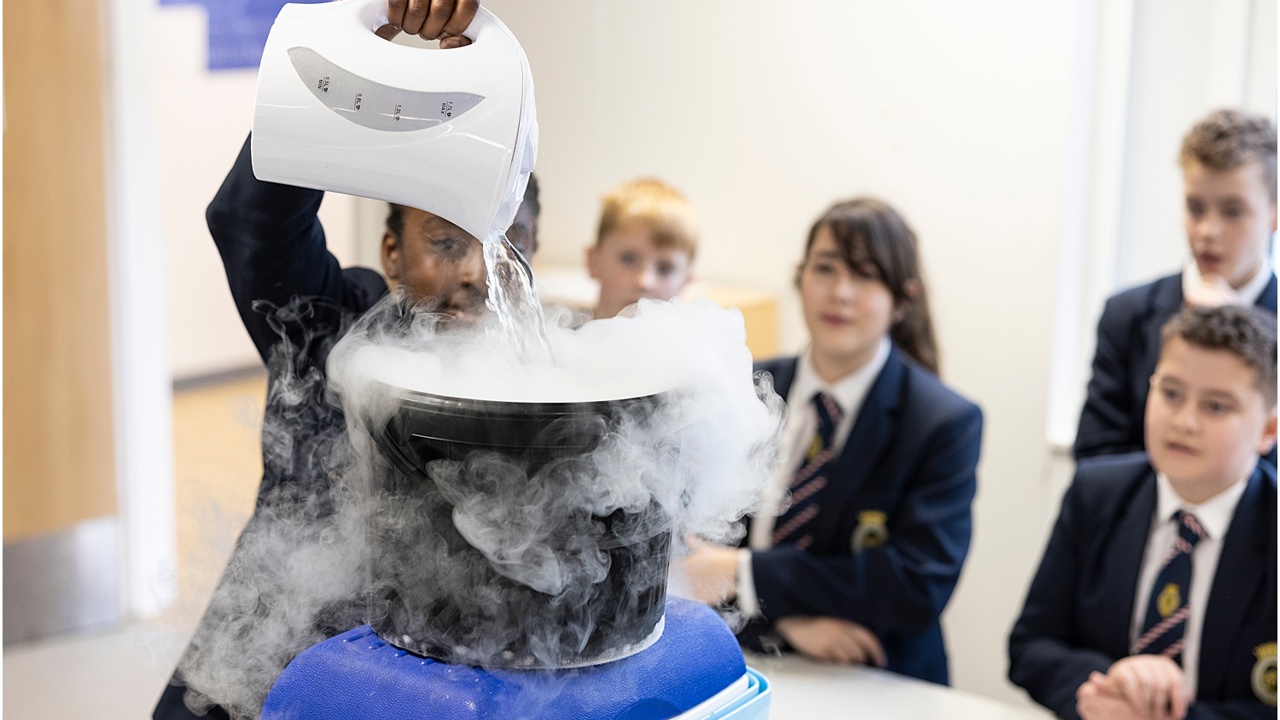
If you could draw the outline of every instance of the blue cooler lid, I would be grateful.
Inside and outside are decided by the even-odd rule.
[[[644,651],[608,664],[558,671],[487,670],[476,667],[449,664],[417,656],[383,642],[367,624],[317,644],[295,658],[276,681],[262,709],[261,720],[395,720],[497,718],[523,718],[637,720],[668,718],[693,708],[745,676],[747,670],[737,640],[712,609],[693,601],[669,596],[665,608],[665,628],[660,639]]]

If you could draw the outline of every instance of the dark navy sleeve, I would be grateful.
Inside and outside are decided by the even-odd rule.
[[[1259,703],[1240,700],[1230,701],[1198,702],[1189,705],[1186,720],[1274,720],[1277,716],[1276,709]]]
[[[294,331],[272,313],[298,297],[309,301],[305,326],[338,328],[343,310],[362,312],[387,289],[379,276],[369,270],[343,271],[335,257],[328,251],[323,228],[317,215],[324,192],[257,180],[251,167],[251,138],[245,142],[233,166],[205,213],[207,224],[222,259],[233,299],[244,325],[264,362],[283,333]]]
[[[1105,673],[1116,659],[1095,649],[1078,647],[1073,626],[1073,602],[1080,592],[1079,581],[1089,539],[1087,535],[1093,513],[1081,502],[1078,482],[1073,484],[1064,496],[1060,513],[1019,617],[1009,638],[1009,680],[1027,691],[1031,698],[1063,718],[1077,718],[1075,692],[1094,670]]]
[[[1134,318],[1138,310],[1132,306],[1136,298],[1132,293],[1113,297],[1108,300],[1098,324],[1096,348],[1092,370],[1073,448],[1076,459],[1103,454],[1119,454],[1142,450],[1141,433],[1135,434],[1131,426],[1131,419],[1134,415],[1133,398],[1130,392],[1131,376],[1137,369],[1131,367],[1129,348],[1135,337]]]

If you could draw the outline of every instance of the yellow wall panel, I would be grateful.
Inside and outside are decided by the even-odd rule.
[[[66,529],[86,519],[116,514],[114,466],[105,185],[104,32],[103,8],[97,1],[44,0],[3,4],[4,126],[3,315],[4,541]]]

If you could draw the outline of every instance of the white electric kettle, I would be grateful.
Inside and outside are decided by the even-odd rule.
[[[251,146],[254,174],[262,180],[374,198],[422,209],[445,218],[482,241],[508,228],[518,210],[537,152],[537,127],[532,79],[525,53],[508,27],[482,7],[464,34],[473,41],[466,47],[445,50],[396,44],[373,33],[387,23],[386,0],[344,0],[328,4],[284,4],[268,36],[259,70]]]

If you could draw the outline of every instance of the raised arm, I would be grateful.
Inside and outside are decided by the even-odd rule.
[[[332,311],[334,323],[344,295],[343,273],[336,258],[327,250],[324,231],[317,216],[323,192],[261,181],[252,174],[250,140],[246,140],[233,166],[205,213],[208,226],[222,259],[235,305],[261,357],[266,360],[272,347],[280,341],[279,324],[272,312],[289,304],[294,298],[325,299],[333,302],[312,302],[322,321]]]

